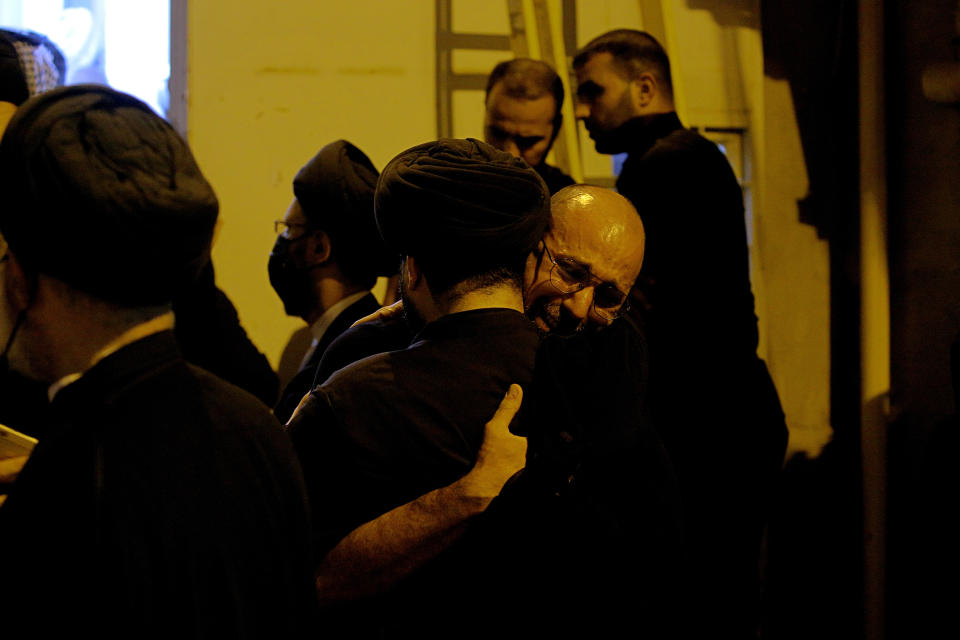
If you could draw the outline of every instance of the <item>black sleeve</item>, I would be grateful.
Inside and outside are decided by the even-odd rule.
[[[173,305],[176,321],[174,332],[184,358],[188,361],[251,393],[269,407],[273,407],[277,400],[279,389],[278,378],[266,358],[252,343],[240,323],[237,312],[230,300],[214,283],[213,267],[209,266],[198,279],[179,294]]]
[[[356,527],[379,514],[363,509],[367,502],[358,498],[366,492],[363,488],[368,484],[357,471],[356,460],[362,455],[344,431],[339,428],[337,417],[326,393],[322,388],[316,388],[310,395],[288,425],[288,432],[302,469],[311,508],[315,563],[319,563],[336,544]]]

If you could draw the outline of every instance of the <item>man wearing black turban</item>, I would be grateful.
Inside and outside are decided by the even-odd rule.
[[[524,384],[531,379],[538,340],[537,328],[523,315],[522,278],[527,257],[541,239],[549,217],[549,199],[543,180],[523,162],[476,140],[441,140],[412,148],[394,158],[382,172],[375,194],[376,219],[385,243],[402,256],[401,283],[405,313],[417,336],[408,348],[367,358],[337,372],[309,395],[288,425],[303,468],[314,517],[316,556],[318,560],[353,528],[429,491],[450,483],[469,471],[477,457],[485,424],[512,382]],[[363,617],[375,625],[377,609]]]
[[[298,637],[310,623],[315,600],[309,570],[309,527],[302,480],[288,441],[266,407],[245,392],[183,361],[173,335],[172,299],[178,287],[207,263],[219,203],[183,140],[142,102],[107,88],[91,86],[60,88],[29,100],[15,114],[0,143],[0,229],[4,242],[0,315],[0,337],[12,367],[50,384],[51,420],[0,509],[0,548],[6,549],[0,595],[5,610],[4,631],[15,638],[20,620],[33,636],[95,635],[99,637]]]
[[[327,346],[357,320],[376,311],[380,305],[370,291],[379,275],[389,276],[396,272],[399,258],[384,246],[374,219],[374,191],[379,174],[367,156],[359,148],[344,140],[338,140],[323,147],[297,174],[293,182],[294,199],[282,220],[277,222],[278,235],[269,259],[268,270],[271,284],[283,303],[288,315],[298,316],[308,323],[313,339],[298,372],[286,387],[274,411],[275,416],[284,423],[289,419],[299,402],[313,387],[317,366]]]

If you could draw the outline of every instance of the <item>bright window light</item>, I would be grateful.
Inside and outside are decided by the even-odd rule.
[[[170,0],[4,0],[0,5],[0,25],[7,28],[34,31],[48,37],[61,50],[67,61],[66,84],[89,83],[105,84],[138,97],[164,117],[169,106],[168,83],[170,72]]]

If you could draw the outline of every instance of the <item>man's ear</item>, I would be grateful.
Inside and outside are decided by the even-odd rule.
[[[403,261],[402,268],[405,288],[412,291],[417,289],[424,284],[424,280],[422,271],[414,258],[410,256],[406,256]]]
[[[635,108],[642,113],[649,107],[656,97],[660,89],[656,79],[654,75],[648,72],[644,72],[637,78],[630,81],[630,89]]]
[[[322,264],[326,262],[330,259],[332,252],[332,246],[329,235],[324,230],[315,230],[310,233],[310,238],[308,242],[308,253],[306,257],[307,264],[311,266]]]

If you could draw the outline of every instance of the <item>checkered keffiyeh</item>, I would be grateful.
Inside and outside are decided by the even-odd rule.
[[[2,33],[13,45],[17,52],[26,81],[31,96],[47,91],[63,84],[65,79],[66,71],[66,66],[64,57],[55,44],[43,35],[33,32],[8,29],[3,29]]]

